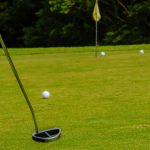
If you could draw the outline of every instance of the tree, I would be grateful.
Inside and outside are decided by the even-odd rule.
[[[107,44],[128,44],[145,43],[149,43],[150,39],[149,32],[146,32],[150,30],[149,17],[150,19],[150,6],[148,1],[143,1],[141,2],[137,2],[133,5],[128,5],[128,13],[126,16],[125,22],[121,24],[122,23],[118,24],[121,26],[111,31],[107,32],[105,37],[104,42]]]
[[[0,17],[0,23],[1,33],[5,36],[6,42],[8,46],[24,46],[23,35],[23,28],[26,26],[30,26],[36,19],[35,13],[39,6],[39,4],[38,0],[28,0],[24,1],[16,0],[2,0],[2,2],[0,2],[0,12],[1,10]]]
[[[43,46],[41,45],[50,46],[62,46],[81,45],[91,45],[93,41],[90,37],[94,38],[94,33],[91,37],[91,32],[92,29],[90,23],[94,23],[91,16],[92,16],[90,11],[91,11],[89,3],[91,1],[87,0],[86,2],[80,1],[56,0],[58,1],[52,0],[50,1],[49,2],[49,6],[47,5],[49,1],[44,1],[41,6],[43,6],[36,13],[36,14],[38,18],[34,26],[28,27],[24,29],[24,35],[25,45],[28,46]]]
[[[28,47],[43,46],[68,46],[91,45],[95,45],[95,23],[92,17],[93,7],[94,9],[95,0],[91,1],[91,0],[40,0],[1,0],[0,5],[0,26],[1,32],[4,36],[6,40],[5,40],[8,46],[24,46]],[[98,25],[98,38],[100,44],[115,44],[144,43],[149,43],[149,35],[147,31],[150,29],[148,20],[150,12],[149,9],[149,0],[125,0],[127,1],[119,0],[99,0],[99,5],[102,18]]]

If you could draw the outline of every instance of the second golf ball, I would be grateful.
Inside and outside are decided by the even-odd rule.
[[[105,52],[103,51],[99,54],[101,54],[101,56],[105,56]]]
[[[49,98],[50,94],[51,93],[47,91],[43,91],[42,94],[42,98],[47,99]]]
[[[139,52],[140,54],[144,54],[144,50],[142,48]]]

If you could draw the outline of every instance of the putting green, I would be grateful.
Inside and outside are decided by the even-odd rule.
[[[1,51],[0,55],[0,115],[0,150],[45,150],[49,149],[58,150],[111,150],[146,150],[150,148],[150,110],[150,100],[150,45],[135,45],[133,46],[111,46],[101,47],[98,51],[102,50],[106,52],[106,56],[101,58],[100,54],[96,59],[94,51],[96,47],[67,48],[13,49],[9,49],[13,60],[28,95],[34,108],[38,123],[41,130],[53,127],[60,127],[62,130],[62,135],[60,139],[54,142],[46,143],[39,143],[32,140],[31,135],[34,131],[34,127],[31,115],[27,105],[5,57]],[[50,99],[41,99],[41,92],[48,89],[51,93]],[[145,53],[141,55],[137,51],[144,48]]]

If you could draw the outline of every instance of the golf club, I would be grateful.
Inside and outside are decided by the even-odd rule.
[[[51,141],[55,140],[59,138],[61,134],[61,129],[59,128],[52,128],[42,131],[40,131],[39,132],[37,123],[33,108],[28,97],[26,92],[20,79],[16,69],[13,62],[7,49],[4,42],[2,37],[0,33],[0,42],[2,46],[4,52],[6,56],[10,66],[17,81],[22,92],[31,112],[33,120],[35,127],[35,133],[32,134],[32,139],[36,141],[45,142]]]

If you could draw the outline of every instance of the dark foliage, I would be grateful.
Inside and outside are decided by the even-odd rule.
[[[0,31],[9,47],[35,47],[64,46],[95,45],[95,23],[92,17],[93,9],[95,1],[87,0],[33,0],[1,0],[0,5]],[[149,22],[150,14],[150,0],[125,0],[127,1],[119,0],[102,0],[99,2],[99,6],[102,18],[98,23],[98,40],[100,44],[127,44],[146,43],[150,43],[150,20]]]

